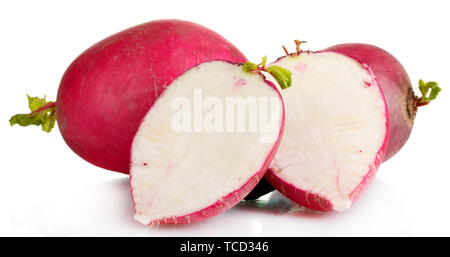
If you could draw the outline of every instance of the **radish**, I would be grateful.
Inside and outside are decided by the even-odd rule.
[[[426,105],[437,96],[441,89],[438,86],[436,82],[427,82],[419,81],[419,88],[422,94],[420,98],[414,95],[410,80],[405,70],[398,60],[383,49],[371,45],[354,43],[352,44],[343,44],[330,47],[317,53],[323,53],[332,52],[344,55],[353,59],[372,72],[384,94],[389,114],[389,139],[384,157],[382,161],[385,161],[394,155],[404,145],[410,134],[414,120],[418,107]],[[245,199],[248,200],[253,200],[274,190],[264,179]],[[291,71],[300,76],[304,73],[307,64],[302,64]],[[296,40],[297,53],[292,55],[307,55],[299,49],[302,42]],[[285,99],[288,111],[287,122],[289,128],[289,100]],[[328,206],[327,208],[318,208],[313,205],[305,205],[315,209],[332,209]],[[355,72],[350,69],[341,72],[351,74]],[[279,183],[275,176],[268,174],[274,180]],[[301,195],[302,201],[307,201],[305,196]],[[324,69],[323,73],[330,73],[332,72]],[[317,83],[315,78],[311,83]],[[283,94],[289,94],[289,90]],[[289,89],[293,91],[300,89]],[[283,46],[288,56],[287,50]],[[426,96],[430,90],[429,96]]]
[[[74,152],[87,161],[102,168],[124,173],[129,173],[131,143],[143,118],[155,101],[175,79],[186,71],[203,62],[214,60],[222,60],[243,64],[247,59],[238,49],[220,35],[200,25],[190,22],[178,20],[157,20],[133,27],[113,35],[93,45],[74,60],[63,75],[58,91],[56,103],[35,97],[28,97],[31,113],[15,115],[10,120],[11,125],[18,124],[23,126],[32,125],[41,125],[43,130],[49,132],[57,120],[60,131],[65,141]]]
[[[394,56],[382,49],[372,45],[353,43],[342,44],[329,47],[324,51],[331,51],[345,55],[369,66],[373,72],[384,94],[388,108],[390,121],[389,135],[390,135],[384,160],[385,161],[392,157],[401,149],[408,139],[411,132],[418,107],[425,105],[435,98],[441,89],[438,87],[436,82],[423,83],[422,79],[419,83],[420,90],[423,95],[421,98],[415,96],[411,84],[409,77],[401,64]],[[430,97],[425,96],[431,88]]]
[[[278,59],[274,64],[292,71],[292,86],[281,93],[286,107],[286,116],[284,136],[277,153],[265,177],[275,188],[289,198],[306,207],[323,211],[342,211],[349,208],[371,182],[384,155],[388,141],[389,117],[383,93],[373,73],[370,68],[344,55],[328,51],[314,52],[299,52]]]
[[[265,68],[264,62],[257,66],[248,62],[243,65],[220,61],[212,61],[203,63],[189,70],[174,80],[161,96],[157,99],[145,116],[133,140],[131,154],[130,183],[135,212],[135,219],[146,225],[161,224],[179,224],[196,222],[218,214],[230,208],[244,198],[256,185],[266,172],[279,145],[284,125],[284,108],[280,93],[273,84],[265,80],[259,71],[266,70],[274,76],[283,89],[290,85],[289,72],[274,66]],[[228,106],[230,99],[241,99],[249,109],[236,109],[237,117],[234,117],[235,108]],[[241,119],[249,125],[239,132],[239,116],[247,113],[249,117]],[[260,110],[269,110],[270,118],[266,119],[266,115]],[[260,125],[253,124],[254,131],[250,130],[252,119]],[[209,110],[205,115],[201,115],[205,108]],[[252,107],[258,114],[251,112]],[[270,102],[270,108],[264,105]],[[270,128],[269,130],[255,128]]]

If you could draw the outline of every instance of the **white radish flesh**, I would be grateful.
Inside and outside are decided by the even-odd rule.
[[[373,75],[367,67],[346,56],[330,52],[303,52],[299,55],[294,55],[281,58],[273,64],[292,71],[292,86],[281,92],[286,106],[286,118],[285,131],[280,147],[266,176],[270,183],[277,189],[293,200],[309,208],[325,211],[342,211],[348,209],[371,181],[382,158],[385,150],[388,136],[388,116],[384,97]]]

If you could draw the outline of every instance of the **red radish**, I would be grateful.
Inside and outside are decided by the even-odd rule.
[[[31,114],[22,114],[14,116],[10,121],[11,125],[17,123],[21,125],[42,125],[44,131],[49,132],[57,120],[60,131],[65,141],[74,152],[87,161],[103,168],[128,174],[132,140],[143,118],[155,101],[176,78],[191,68],[203,62],[214,60],[223,60],[243,64],[247,59],[238,49],[220,35],[202,26],[191,22],[176,20],[157,20],[130,28],[109,37],[95,44],[77,57],[64,73],[58,91],[56,104],[43,99],[29,98]]]
[[[382,49],[372,45],[356,43],[350,43],[331,46],[324,51],[331,51],[345,55],[369,66],[373,72],[385,96],[390,118],[389,141],[384,159],[385,161],[392,157],[401,149],[408,139],[411,132],[418,107],[429,103],[432,99],[425,100],[426,96],[419,98],[415,96],[411,84],[409,77],[402,65],[396,58],[386,51]],[[431,82],[427,85],[421,81],[421,87],[432,87],[433,91],[431,94],[435,97],[440,90],[434,82]]]
[[[146,225],[159,224],[177,224],[197,222],[225,211],[241,200],[255,187],[266,171],[279,145],[284,123],[284,108],[280,93],[273,84],[265,80],[261,73],[250,73],[243,70],[267,70],[262,66],[242,65],[219,61],[212,61],[198,65],[177,78],[155,102],[145,116],[133,141],[131,155],[130,182],[135,211],[135,219]],[[208,108],[195,96],[198,91],[202,92],[202,99],[212,97],[220,103],[227,103],[229,98],[258,99],[271,99],[270,116],[268,124],[272,129],[273,140],[263,141],[265,134],[262,130],[252,131],[247,130],[243,131],[227,130],[222,129],[211,131],[197,130],[190,125],[188,129],[180,131],[174,130],[174,118],[180,110],[173,111],[180,96],[194,113],[186,116],[193,118],[196,125],[196,104],[200,104],[200,108]],[[225,121],[234,123],[235,118],[227,113]],[[258,106],[258,110],[262,107],[260,101],[254,101]],[[223,119],[216,116],[215,123]],[[229,110],[227,105],[219,110]],[[248,118],[261,117],[257,115]]]
[[[275,188],[289,198],[306,207],[323,211],[342,211],[348,209],[367,187],[371,182],[384,155],[388,143],[389,116],[383,94],[371,69],[349,57],[329,51],[313,52],[299,52],[279,59],[273,64],[292,71],[292,86],[282,92],[286,110],[285,132],[279,149],[265,177]]]

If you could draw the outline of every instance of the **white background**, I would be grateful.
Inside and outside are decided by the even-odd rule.
[[[429,236],[433,235],[450,236],[450,202],[449,133],[450,129],[449,112],[450,105],[449,30],[450,21],[448,1],[271,1],[167,1],[1,1],[0,8],[0,85],[1,90],[0,127],[1,174],[0,183],[0,235],[61,236],[65,235],[226,236],[248,236],[321,235],[336,236],[359,235],[385,236],[396,235]],[[57,128],[49,135],[34,127],[9,127],[9,117],[18,112],[27,112],[26,93],[55,99],[60,78],[73,59],[89,46],[109,35],[134,25],[159,18],[173,18],[190,20],[215,30],[233,43],[251,60],[258,62],[263,55],[268,55],[270,61],[282,55],[282,44],[294,51],[293,39],[307,40],[306,49],[319,50],[338,43],[359,42],[374,44],[388,50],[402,62],[415,86],[419,78],[438,81],[443,89],[437,101],[419,110],[411,137],[403,149],[392,159],[382,165],[372,186],[351,209],[345,212],[321,214],[292,209],[287,201],[277,195],[273,196],[268,204],[257,207],[239,205],[223,214],[197,224],[148,228],[135,221],[129,194],[127,176],[107,171],[89,164],[73,153],[63,141]]]

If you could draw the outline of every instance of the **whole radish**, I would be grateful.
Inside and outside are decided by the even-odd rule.
[[[423,80],[419,82],[420,91],[426,94],[419,98],[415,95],[408,75],[401,63],[392,55],[386,51],[373,45],[357,43],[350,43],[336,45],[325,49],[324,51],[330,51],[346,55],[370,67],[376,77],[379,84],[383,91],[387,103],[390,120],[390,124],[389,133],[390,137],[385,155],[383,161],[388,160],[400,150],[409,138],[411,132],[418,107],[428,104],[439,93],[440,89],[435,82],[424,83]],[[430,97],[425,96],[429,89],[431,89]]]
[[[56,103],[35,97],[28,97],[31,113],[15,115],[10,119],[10,124],[29,125],[41,125],[43,130],[49,132],[57,121],[61,133],[65,141],[74,152],[87,161],[102,168],[124,173],[129,173],[130,153],[132,141],[144,116],[156,100],[175,79],[186,71],[203,62],[214,60],[221,60],[244,64],[246,58],[235,46],[215,32],[192,22],[177,20],[157,20],[133,27],[113,35],[93,45],[74,60],[65,72],[60,83]]]

